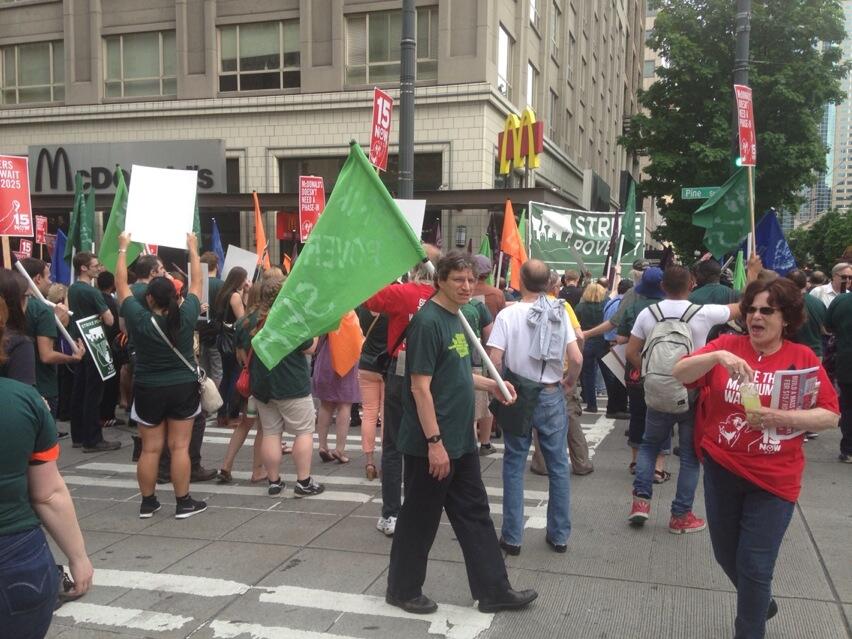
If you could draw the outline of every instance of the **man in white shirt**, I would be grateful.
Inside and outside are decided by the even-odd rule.
[[[705,522],[691,512],[699,476],[700,466],[693,447],[694,407],[691,401],[689,408],[685,413],[666,413],[647,406],[645,430],[637,458],[630,521],[633,525],[642,525],[649,517],[656,458],[674,426],[678,425],[680,459],[676,495],[672,503],[669,531],[675,534],[698,532],[707,527]],[[667,298],[640,312],[632,329],[626,352],[627,359],[639,371],[642,367],[642,349],[658,321],[653,312],[653,307],[659,307],[658,315],[665,319],[681,319],[688,324],[694,351],[702,348],[706,343],[708,334],[713,327],[739,317],[740,313],[738,304],[720,305],[716,304],[694,305],[688,301],[691,284],[691,274],[686,267],[676,265],[666,268],[661,285]]]
[[[842,290],[852,288],[852,264],[841,262],[832,267],[832,277],[829,283],[819,286],[813,288],[809,294],[820,300],[827,308],[836,297],[840,294]]]
[[[540,260],[529,260],[521,268],[521,300],[498,313],[488,343],[490,357],[499,371],[504,367],[516,376],[543,386],[526,427],[522,426],[523,417],[502,422],[505,448],[503,462],[503,518],[500,545],[510,555],[520,554],[524,526],[523,522],[524,500],[523,493],[524,471],[532,439],[532,429],[536,430],[548,473],[549,489],[546,541],[556,553],[565,553],[570,532],[570,500],[569,467],[567,449],[567,419],[563,386],[570,389],[575,383],[582,364],[582,355],[562,300],[551,300],[547,297],[550,269]]]

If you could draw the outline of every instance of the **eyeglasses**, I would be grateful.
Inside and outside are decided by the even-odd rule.
[[[746,314],[752,315],[758,313],[764,316],[770,316],[774,314],[778,309],[769,306],[761,307],[750,306],[746,308]]]
[[[87,268],[92,269],[100,268],[102,264],[98,263],[93,263],[95,264],[91,264],[87,265]]]
[[[843,281],[847,281],[852,280],[852,275],[839,275],[838,278]]]

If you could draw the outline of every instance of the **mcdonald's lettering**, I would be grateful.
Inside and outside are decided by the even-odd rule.
[[[522,113],[520,118],[514,114],[510,114],[505,121],[504,130],[498,137],[499,171],[501,175],[507,174],[514,168],[525,168],[532,169],[539,168],[540,162],[538,155],[543,151],[543,122],[536,120],[534,111],[527,106]]]

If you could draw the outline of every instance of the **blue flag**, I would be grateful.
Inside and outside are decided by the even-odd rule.
[[[67,242],[67,238],[64,232],[60,229],[58,229],[53,253],[51,257],[51,265],[50,270],[51,274],[51,278],[54,282],[66,285],[70,285],[71,273],[69,265],[64,259],[65,249]]]
[[[215,218],[212,219],[212,250],[216,255],[218,259],[217,276],[221,276],[222,270],[224,265],[225,257],[221,241],[219,230]]]
[[[784,276],[791,270],[797,267],[795,258],[787,242],[774,210],[769,210],[758,222],[755,230],[757,251],[762,261],[764,268],[772,270]]]

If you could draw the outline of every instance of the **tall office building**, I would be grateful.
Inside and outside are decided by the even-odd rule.
[[[852,130],[852,79],[847,75],[841,82],[842,89],[845,95],[844,101],[835,107],[836,114],[833,135],[830,139],[833,143],[831,207],[845,209],[852,206],[852,140],[849,135]],[[847,36],[842,45],[844,62],[852,60],[852,0],[843,0],[844,19]]]
[[[51,163],[62,178],[61,161],[100,177],[111,169],[115,153],[143,157],[173,154],[179,169],[188,164],[206,171],[199,193],[296,193],[299,174],[323,175],[330,190],[352,139],[369,145],[373,86],[384,88],[398,101],[402,1],[374,0],[20,0],[0,0],[0,152],[30,155],[33,174]],[[638,162],[616,143],[626,119],[637,111],[636,94],[642,80],[645,0],[416,0],[417,60],[415,135],[415,191],[428,198],[427,223],[441,224],[444,238],[460,239],[460,227],[478,242],[494,208],[487,190],[519,186],[519,175],[498,176],[498,138],[507,116],[531,106],[544,124],[544,148],[533,185],[565,207],[615,209],[622,170],[638,175]],[[248,244],[254,229],[248,215],[218,213],[217,221],[230,242]],[[399,125],[395,108],[391,129],[389,168],[381,177],[396,189]],[[44,177],[33,185],[34,194],[66,194],[73,189],[65,180]],[[276,215],[266,213],[267,236],[276,237]],[[215,207],[204,206],[203,217],[217,214]],[[432,204],[440,194],[444,209]],[[270,247],[277,260],[279,246]]]
[[[836,126],[836,116],[841,109],[843,105],[826,104],[823,109],[823,114],[820,122],[819,131],[820,139],[827,149],[826,158],[826,170],[817,174],[815,182],[803,190],[804,201],[795,217],[795,226],[808,223],[833,206],[834,195],[841,189],[844,196],[846,191],[845,183],[847,179],[844,162],[839,166],[835,164],[835,146],[838,142],[839,127]],[[844,175],[835,183],[835,171],[841,171]],[[850,178],[849,187],[849,197],[852,198],[852,178]]]

